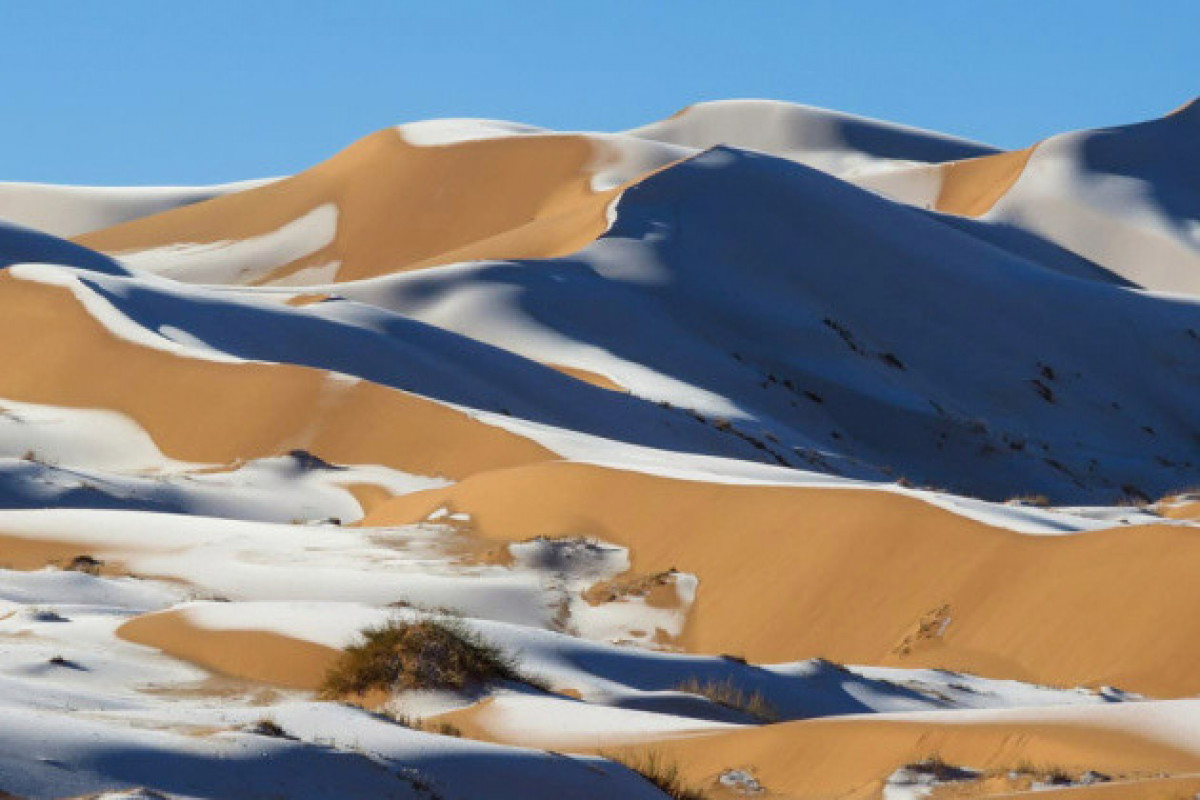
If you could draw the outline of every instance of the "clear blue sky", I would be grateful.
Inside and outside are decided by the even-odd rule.
[[[165,0],[84,2],[0,0],[0,180],[100,183],[210,182],[297,171],[375,129],[408,120],[441,116],[490,116],[563,129],[619,129],[660,118],[693,101],[740,96],[768,97],[819,105],[950,132],[1011,148],[1060,130],[1122,123],[1161,115],[1200,92],[1200,0],[1047,0],[709,1],[601,0],[375,2]]]

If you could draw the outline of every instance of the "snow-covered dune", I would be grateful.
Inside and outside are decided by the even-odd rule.
[[[667,119],[627,131],[632,136],[701,150],[721,145],[754,150],[794,160],[841,177],[886,170],[913,163],[936,163],[981,156],[997,152],[996,148],[930,131],[804,105],[767,100],[743,99],[700,103],[689,106]]]
[[[1200,100],[1195,100],[1165,117],[1138,124],[1057,135],[1021,151],[934,165],[924,165],[858,178],[855,182],[905,202],[950,213],[980,218],[983,227],[993,228],[993,237],[1015,242],[1029,236],[1069,251],[1128,282],[1155,291],[1191,295],[1200,294],[1200,161],[1194,144],[1200,133]]]
[[[274,179],[262,179],[199,187],[123,187],[75,186],[29,183],[0,182],[0,220],[32,228],[60,237],[73,237],[172,209],[262,185]]]
[[[612,229],[592,246],[565,260],[455,264],[337,288],[349,298],[391,309],[534,358],[599,373],[637,394],[720,419],[761,444],[763,454],[782,463],[862,477],[896,476],[998,499],[1034,490],[1064,499],[1099,500],[1136,492],[1157,495],[1194,481],[1200,417],[1192,400],[1200,361],[1200,310],[1192,301],[1140,296],[1003,249],[933,214],[898,205],[820,172],[779,159],[721,147],[659,173],[623,193]],[[1179,368],[1145,371],[1146,363],[1174,364]]]
[[[714,796],[1001,796],[1070,784],[1099,798],[1189,791],[1200,765],[1196,712],[1199,590],[1200,370],[1196,103],[1158,121],[1059,136],[1013,153],[919,129],[792,104],[745,100],[704,103],[625,133],[563,132],[483,119],[424,120],[381,130],[295,177],[200,188],[101,189],[0,184],[0,237],[0,798],[660,797],[670,776]],[[328,679],[398,632],[433,628],[494,660],[490,678],[349,688]],[[454,645],[396,639],[384,655],[416,676],[459,664]]]

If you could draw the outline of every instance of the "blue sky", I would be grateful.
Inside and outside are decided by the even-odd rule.
[[[421,3],[344,0],[338,2],[245,0],[76,2],[0,0],[0,179],[79,183],[200,183],[292,172],[311,165],[372,130],[395,123],[438,116],[498,117],[563,129],[618,129],[657,119],[695,100],[755,96],[802,102],[937,129],[1014,148],[1060,130],[1122,123],[1161,115],[1200,92],[1200,0],[1060,0],[780,1],[560,0],[553,2],[427,0]]]

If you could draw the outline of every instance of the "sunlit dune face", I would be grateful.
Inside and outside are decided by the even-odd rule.
[[[319,687],[326,671],[337,657],[338,651],[321,645],[266,631],[246,630],[211,630],[194,625],[182,614],[170,611],[136,618],[122,625],[117,634],[128,641],[153,647],[178,658],[184,659],[223,675],[287,688],[313,691]]]
[[[942,179],[941,188],[935,204],[936,209],[943,212],[964,216],[978,217],[987,213],[1014,185],[1024,170],[1035,149],[1031,147],[1025,149],[942,164],[937,167]]]
[[[297,448],[310,450],[335,463],[382,464],[415,473],[456,477],[492,467],[548,458],[549,453],[536,444],[483,424],[445,406],[370,383],[337,378],[317,369],[275,364],[214,362],[146,348],[115,336],[82,308],[68,290],[14,278],[7,272],[0,277],[0,351],[7,367],[0,372],[0,396],[15,400],[61,406],[110,409],[127,415],[145,429],[165,454],[184,461],[220,464],[278,454]]]
[[[1200,563],[1200,541],[1188,530],[1169,526],[1133,527],[1080,536],[1036,537],[993,528],[912,498],[879,491],[760,487],[680,481],[578,464],[553,463],[479,475],[454,486],[400,497],[381,504],[363,521],[367,526],[415,522],[443,504],[469,513],[481,535],[519,541],[531,536],[590,535],[631,548],[634,572],[651,574],[674,568],[698,575],[700,588],[682,642],[697,652],[740,654],[755,662],[778,662],[821,656],[844,662],[949,668],[1052,685],[1109,684],[1160,696],[1184,696],[1200,690],[1200,681],[1188,665],[1200,631],[1191,609],[1200,604],[1200,588],[1186,576]]]
[[[593,175],[614,157],[600,144],[575,135],[517,136],[426,146],[408,144],[399,132],[388,129],[373,134],[311,170],[270,185],[159,214],[80,237],[78,242],[105,252],[119,254],[173,245],[237,241],[266,236],[328,203],[337,208],[337,232],[330,244],[276,268],[256,282],[269,283],[308,269],[339,262],[335,280],[348,281],[396,271],[471,259],[542,258],[573,253],[600,235],[607,226],[606,211],[619,189],[593,190]]]

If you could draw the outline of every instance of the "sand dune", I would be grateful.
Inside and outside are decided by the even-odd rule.
[[[996,151],[992,147],[934,132],[803,105],[764,100],[744,99],[699,103],[685,108],[668,118],[627,132],[631,136],[700,149],[723,145],[759,151],[793,160],[841,176],[915,162],[932,163],[982,156]]]
[[[814,720],[655,744],[666,754],[676,757],[694,783],[708,784],[725,769],[749,767],[766,788],[779,796],[794,798],[850,797],[879,797],[886,777],[903,765],[937,755],[948,763],[983,770],[1009,770],[1025,762],[1037,765],[1056,765],[1077,773],[1093,770],[1112,775],[1130,775],[1148,779],[1164,773],[1194,773],[1200,765],[1197,755],[1137,734],[1095,726],[1029,722],[1014,724],[876,722],[851,720]],[[1155,796],[1117,793],[1121,797]]]
[[[62,237],[77,236],[178,207],[253,188],[271,181],[267,179],[199,187],[102,187],[0,182],[0,219]]]
[[[1174,796],[1200,789],[1198,524],[1200,315],[1197,305],[1197,101],[1153,122],[1059,135],[1011,152],[915,128],[793,104],[742,99],[703,104],[620,134],[563,132],[483,119],[426,120],[379,131],[292,178],[195,188],[91,188],[0,184],[0,216],[31,227],[0,226],[0,797],[69,797],[149,787],[169,798],[498,797],[661,798],[651,784],[595,752],[657,748],[714,797],[1015,797],[1056,767],[1077,783],[1094,770],[1110,780],[1054,795],[1085,798]],[[446,693],[372,689],[379,715],[314,695],[333,661],[372,627],[435,619],[513,662],[507,677]],[[905,765],[934,755],[981,778],[934,786]]]
[[[843,662],[942,667],[1054,685],[1112,685],[1157,696],[1182,696],[1200,691],[1200,681],[1190,668],[1197,631],[1192,612],[1200,598],[1186,577],[1200,559],[1200,541],[1190,529],[1165,526],[1128,528],[1064,537],[1035,537],[994,529],[912,499],[880,492],[750,487],[679,481],[579,465],[551,463],[479,475],[448,488],[415,493],[385,503],[364,519],[367,526],[416,522],[441,505],[469,514],[482,534],[515,542],[535,536],[590,535],[631,548],[634,572],[645,575],[676,568],[698,575],[701,588],[684,633],[685,645],[702,653],[736,653],[756,662],[783,661],[820,656]]]
[[[605,143],[574,135],[519,136],[466,140],[440,146],[410,145],[399,131],[389,129],[377,132],[316,167],[279,182],[145,218],[80,237],[79,243],[116,255],[182,245],[235,242],[269,235],[327,203],[337,210],[337,228],[332,240],[303,254],[286,253],[283,263],[266,263],[238,281],[248,283],[279,282],[313,267],[336,264],[332,280],[353,280],[394,271],[478,258],[542,258],[574,252],[606,229],[606,211],[619,189],[593,189],[593,177],[617,156]],[[174,276],[187,281],[187,273]]]
[[[649,177],[623,193],[612,228],[601,239],[573,256],[551,260],[455,264],[338,286],[345,297],[451,330],[529,359],[602,373],[639,396],[690,411],[756,443],[762,459],[874,481],[894,477],[1000,500],[1031,491],[1071,503],[1110,502],[1134,488],[1150,498],[1192,483],[1193,439],[1200,424],[1191,396],[1195,383],[1200,316],[1189,302],[1130,293],[1096,266],[1062,250],[1046,254],[1024,238],[1015,244],[975,221],[911,209],[787,160],[718,148]],[[1146,362],[1178,364],[1182,368],[1145,371]]]
[[[1059,134],[1026,149],[933,165],[920,165],[853,178],[856,182],[902,202],[957,215],[982,218],[1003,239],[1013,240],[1009,228],[1040,242],[1043,253],[1059,246],[1138,286],[1160,291],[1188,294],[1200,292],[1200,263],[1196,241],[1185,232],[1200,218],[1200,181],[1192,145],[1200,118],[1200,101],[1194,100],[1160,119],[1107,129]]]
[[[444,406],[368,383],[348,382],[318,370],[287,365],[222,363],[198,358],[183,358],[137,345],[114,336],[84,310],[67,290],[0,274],[0,346],[8,367],[0,378],[0,393],[9,399],[53,405],[111,409],[128,415],[149,433],[165,454],[182,460],[220,464],[281,453],[296,448],[309,449],[336,463],[384,464],[418,474],[460,476],[491,467],[547,458],[550,454],[534,444],[475,421]]]
[[[313,691],[318,689],[325,673],[338,654],[334,649],[266,631],[212,631],[193,625],[178,614],[169,611],[133,619],[121,626],[117,633],[123,639],[152,647],[197,664],[220,674],[289,688]]]

